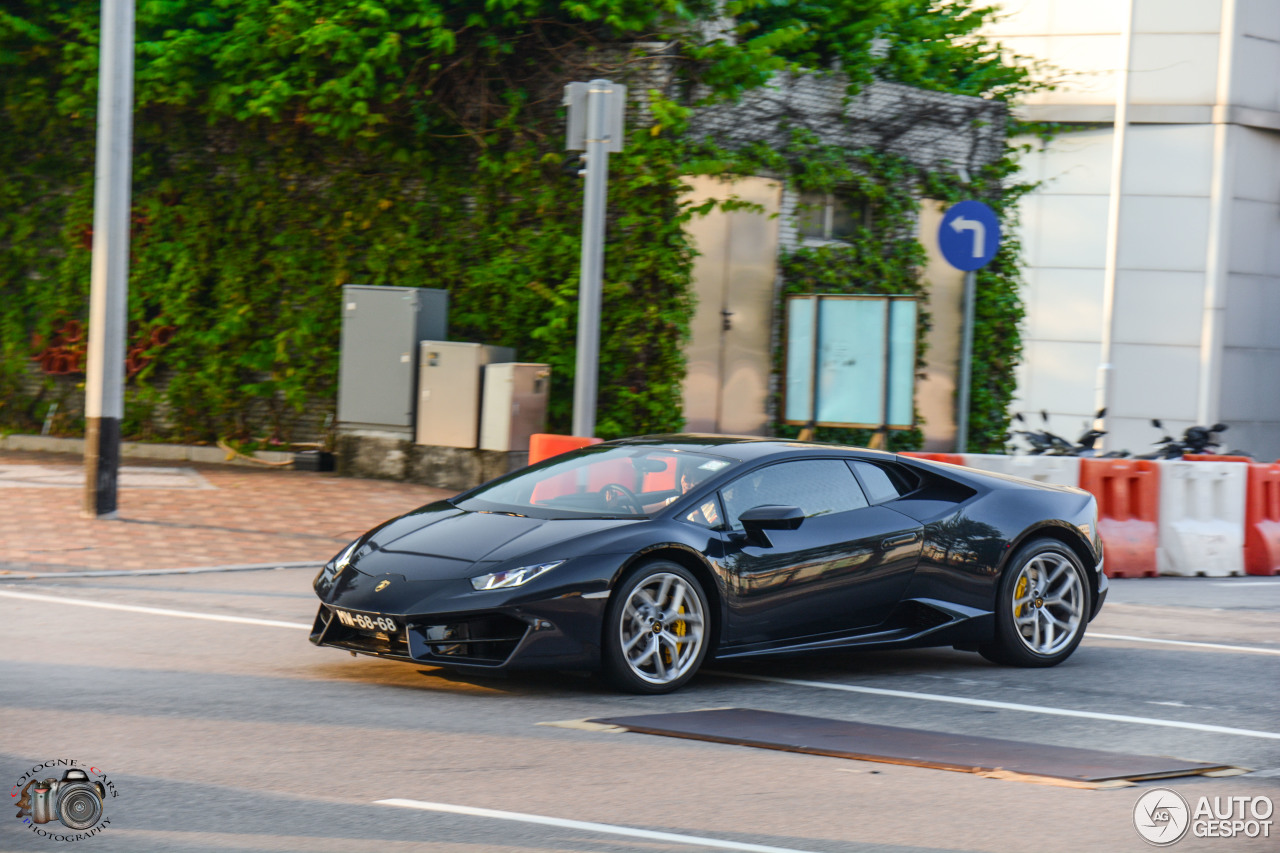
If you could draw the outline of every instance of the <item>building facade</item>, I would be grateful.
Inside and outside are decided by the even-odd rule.
[[[1001,0],[1003,17],[986,33],[1019,55],[1046,61],[1056,88],[1029,98],[1018,109],[1022,119],[1064,123],[1064,131],[1046,143],[1030,138],[1024,177],[1042,184],[1023,204],[1021,231],[1027,267],[1025,347],[1017,408],[1049,411],[1055,432],[1070,434],[1106,406],[1107,448],[1142,452],[1161,435],[1148,422],[1159,417],[1170,433],[1194,424],[1228,423],[1224,442],[1268,460],[1280,456],[1280,220],[1280,0]]]

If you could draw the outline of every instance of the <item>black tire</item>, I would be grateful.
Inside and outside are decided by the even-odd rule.
[[[605,677],[617,688],[633,693],[658,694],[671,692],[685,685],[697,672],[706,656],[710,640],[710,621],[707,597],[698,580],[683,566],[664,560],[655,560],[638,566],[626,576],[611,596],[603,627],[602,649]]]
[[[1059,664],[1073,653],[1084,635],[1090,612],[1090,589],[1084,569],[1075,553],[1062,542],[1052,539],[1037,539],[1023,546],[1004,570],[997,593],[994,642],[979,645],[979,652],[985,659],[1004,665],[1026,667],[1047,667]]]

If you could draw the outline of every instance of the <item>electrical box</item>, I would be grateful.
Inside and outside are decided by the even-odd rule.
[[[422,445],[468,448],[477,448],[479,434],[481,397],[485,366],[490,363],[515,361],[515,349],[473,343],[430,340],[419,344],[418,373],[419,377],[416,443]]]
[[[483,398],[481,410],[480,449],[502,451],[528,451],[532,434],[545,432],[550,379],[550,366],[546,364],[524,363],[491,363],[484,368]]]
[[[349,430],[364,428],[404,433],[406,438],[412,435],[417,391],[417,350],[419,341],[444,339],[447,333],[448,291],[435,289],[354,285],[344,285],[343,294],[337,417],[341,428]]]

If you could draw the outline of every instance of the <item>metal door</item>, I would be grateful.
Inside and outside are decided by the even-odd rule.
[[[734,198],[760,206],[758,210],[715,211],[694,219],[688,227],[691,238],[699,253],[694,262],[693,281],[697,302],[687,349],[688,371],[684,387],[685,431],[756,435],[767,434],[769,419],[767,404],[772,366],[771,350],[779,229],[781,183],[763,178],[744,178],[729,182],[704,177],[688,179],[693,189],[685,199],[694,202]]]

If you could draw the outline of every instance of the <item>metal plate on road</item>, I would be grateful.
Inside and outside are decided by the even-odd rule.
[[[1126,754],[869,724],[748,709],[733,708],[679,713],[593,719],[588,722],[615,726],[637,732],[877,762],[974,773],[1057,779],[1072,783],[1103,783],[1189,776],[1233,770],[1229,765],[1203,763],[1164,757]]]

